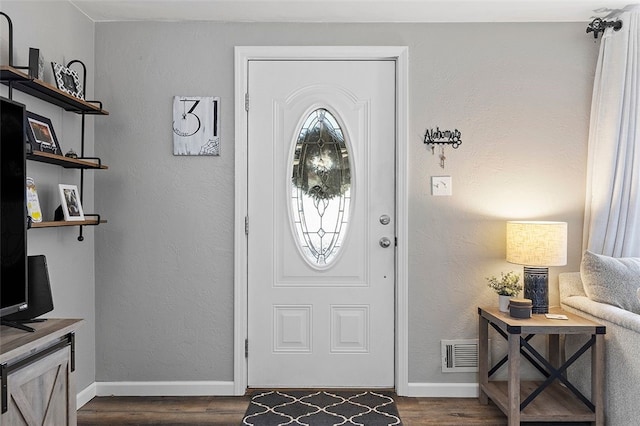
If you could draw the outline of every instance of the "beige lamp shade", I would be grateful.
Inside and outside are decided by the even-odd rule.
[[[508,221],[506,235],[506,258],[507,262],[528,266],[546,267],[567,265],[567,222],[535,221]]]

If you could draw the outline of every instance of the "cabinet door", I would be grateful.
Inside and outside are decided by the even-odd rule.
[[[20,426],[24,425],[33,426],[63,426],[76,425],[76,398],[75,387],[70,368],[70,348],[67,346],[49,355],[10,374],[7,379],[8,389],[8,411],[0,416],[0,426]]]

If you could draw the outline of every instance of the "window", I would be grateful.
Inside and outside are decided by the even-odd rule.
[[[352,183],[351,178],[350,153],[345,142],[344,134],[335,117],[326,109],[321,108],[313,111],[304,122],[295,143],[291,189],[291,205],[295,231],[299,247],[307,261],[314,267],[325,267],[335,260],[340,251],[346,234],[350,213]]]

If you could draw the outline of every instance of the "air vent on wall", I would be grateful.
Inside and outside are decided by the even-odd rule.
[[[466,339],[464,340],[441,340],[442,368],[442,372],[478,372],[478,339]]]

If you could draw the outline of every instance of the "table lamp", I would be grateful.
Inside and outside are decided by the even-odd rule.
[[[549,305],[548,276],[548,266],[566,266],[567,258],[567,222],[537,221],[508,221],[506,235],[506,260],[511,263],[524,265],[524,298],[532,299],[532,313],[537,314],[547,313]]]

